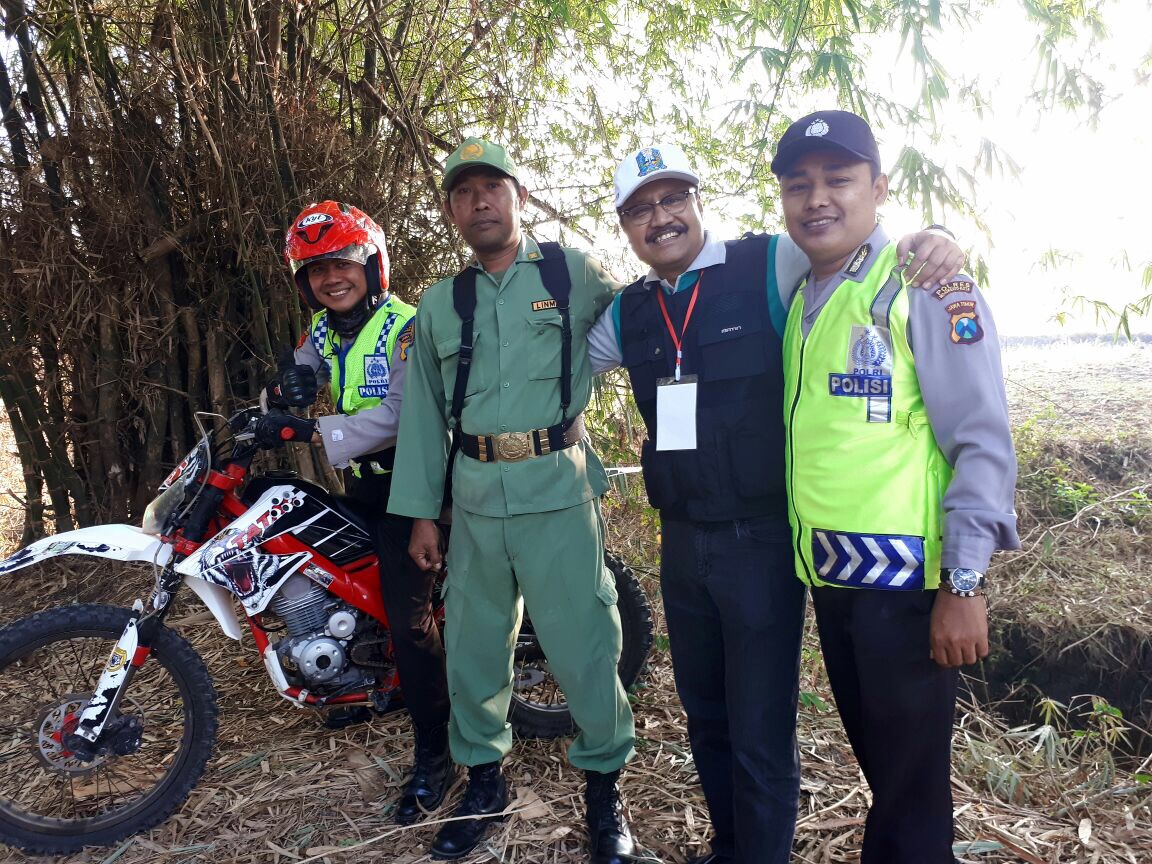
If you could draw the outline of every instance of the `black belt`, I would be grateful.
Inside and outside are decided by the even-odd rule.
[[[460,449],[465,455],[482,462],[516,462],[565,449],[577,443],[585,437],[586,432],[582,414],[568,422],[526,432],[509,432],[492,435],[474,436],[463,432],[459,433]]]

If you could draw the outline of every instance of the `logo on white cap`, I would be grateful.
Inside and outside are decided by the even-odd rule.
[[[667,166],[659,149],[652,147],[646,147],[637,152],[636,159],[639,177],[644,177],[654,171],[666,169]]]
[[[819,119],[815,119],[806,129],[805,134],[808,137],[821,137],[825,136],[829,133],[830,129],[827,123],[823,120]]]

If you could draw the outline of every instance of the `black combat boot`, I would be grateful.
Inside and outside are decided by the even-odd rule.
[[[411,825],[425,813],[438,807],[443,800],[452,779],[452,765],[449,753],[447,725],[426,728],[415,727],[415,760],[413,773],[403,790],[394,817],[397,824]]]
[[[624,864],[633,860],[634,842],[623,813],[623,808],[618,789],[619,770],[609,773],[586,771],[587,785],[585,795],[591,864]]]
[[[506,784],[497,761],[470,767],[468,784],[463,797],[453,814],[453,818],[460,820],[445,823],[438,833],[431,847],[431,857],[438,859],[457,859],[469,854],[481,840],[489,825],[504,818],[501,814],[507,805],[508,796]],[[476,817],[464,819],[458,817]]]

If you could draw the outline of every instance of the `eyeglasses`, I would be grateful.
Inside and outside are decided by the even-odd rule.
[[[697,193],[695,187],[687,190],[669,195],[654,203],[644,203],[618,210],[620,218],[632,225],[643,225],[648,223],[653,219],[657,205],[669,215],[677,215],[684,211],[689,197]]]

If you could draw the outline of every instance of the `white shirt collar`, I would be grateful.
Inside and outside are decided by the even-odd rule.
[[[709,231],[705,230],[704,235],[704,245],[685,273],[679,276],[675,285],[660,278],[654,269],[650,269],[644,281],[647,287],[656,282],[669,294],[676,293],[685,281],[684,288],[694,284],[695,278],[688,279],[686,283],[685,278],[705,268],[726,262],[726,246],[724,241],[715,238]]]

